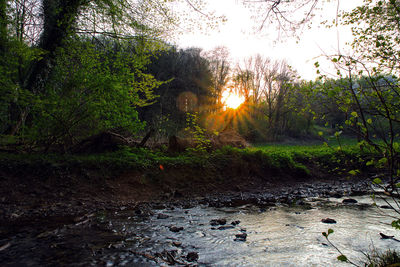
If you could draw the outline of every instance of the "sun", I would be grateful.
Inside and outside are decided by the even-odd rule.
[[[236,109],[244,102],[244,98],[236,94],[229,91],[225,91],[222,95],[222,104],[223,102],[225,106],[232,109]]]

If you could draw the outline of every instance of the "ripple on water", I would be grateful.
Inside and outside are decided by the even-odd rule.
[[[341,205],[341,199],[337,199],[328,205],[317,206],[312,209],[278,207],[277,209],[260,212],[258,207],[248,206],[236,208],[213,208],[200,206],[184,210],[180,209],[159,211],[169,216],[165,219],[157,219],[157,214],[141,220],[128,220],[121,216],[113,221],[113,227],[125,226],[127,235],[136,235],[131,244],[133,250],[158,252],[173,248],[172,241],[180,241],[183,250],[194,250],[199,253],[199,265],[214,266],[347,266],[337,261],[338,252],[328,245],[321,233],[331,228],[336,232],[329,239],[343,250],[349,258],[356,259],[362,257],[361,251],[371,250],[372,246],[378,249],[400,249],[400,243],[392,240],[381,240],[378,232],[383,232],[389,235],[399,235],[389,224],[391,220],[387,216],[380,214],[376,207],[361,208],[361,205],[371,202],[366,196],[357,198],[359,205]],[[239,219],[240,223],[231,229],[219,230],[210,225],[210,220],[225,218],[228,224]],[[235,235],[244,232],[248,233],[246,241],[235,241]],[[321,218],[334,218],[338,223],[329,225],[321,222]],[[182,231],[175,233],[170,231],[168,227],[173,226],[184,227]]]

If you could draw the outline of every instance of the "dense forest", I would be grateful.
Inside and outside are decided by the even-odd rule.
[[[57,0],[12,0],[0,2],[0,143],[1,165],[12,173],[19,168],[18,162],[26,156],[43,157],[54,165],[57,160],[69,165],[65,169],[70,171],[80,164],[91,166],[94,160],[97,171],[105,166],[119,175],[128,169],[141,173],[138,184],[157,183],[157,191],[171,186],[164,180],[169,166],[173,177],[201,176],[198,170],[212,176],[225,174],[231,178],[256,176],[262,180],[280,175],[294,179],[318,175],[373,177],[372,182],[394,200],[393,209],[398,212],[400,168],[400,89],[399,85],[400,5],[397,0],[367,1],[351,11],[340,13],[330,27],[338,24],[350,26],[353,34],[352,55],[340,53],[325,56],[337,72],[333,77],[322,72],[320,61],[306,68],[314,68],[319,77],[312,81],[305,80],[284,60],[277,60],[258,54],[235,62],[230,56],[228,48],[222,46],[206,51],[196,47],[184,48],[174,45],[167,37],[179,28],[182,23],[193,23],[190,19],[174,11],[174,5],[188,5],[191,12],[208,19],[211,28],[223,22],[225,18],[203,13],[203,1],[193,1]],[[328,150],[276,153],[247,147],[284,142],[313,143],[323,144]],[[307,2],[313,2],[310,14],[318,1],[261,1],[270,19],[287,22],[283,9]],[[347,148],[342,146],[343,139],[354,140],[354,146]],[[236,106],[230,106],[230,96],[241,100]],[[400,220],[396,217],[392,227],[400,230]],[[250,182],[235,180],[241,189]],[[225,180],[221,190],[234,184]],[[309,22],[308,14],[300,24]],[[209,188],[211,179],[204,182]],[[99,154],[93,160],[90,154]],[[78,159],[74,155],[86,155]],[[171,196],[180,195],[174,191]]]

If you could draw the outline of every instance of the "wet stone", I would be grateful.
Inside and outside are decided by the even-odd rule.
[[[225,226],[221,226],[216,229],[221,230],[234,229],[235,227],[231,225],[223,225]]]
[[[237,221],[233,221],[232,220],[231,225],[235,226],[241,223],[240,222],[239,220],[235,220]]]
[[[157,219],[166,219],[170,217],[171,216],[164,214],[160,213],[157,215]]]
[[[329,224],[333,224],[337,223],[334,219],[328,218],[324,218],[326,219],[322,219],[321,222],[324,223]]]
[[[237,237],[233,240],[235,241],[239,241],[243,242],[246,241],[247,237],[247,234],[245,233],[239,233],[241,234],[236,234],[235,237]]]
[[[184,228],[183,227],[171,226],[170,225],[169,230],[172,232],[177,232],[175,233],[182,231]]]
[[[341,202],[344,204],[354,204],[358,203],[358,201],[354,199],[345,199]]]
[[[177,241],[174,241],[172,244],[176,247],[181,247],[182,245],[182,243]]]
[[[192,262],[194,262],[198,260],[199,256],[197,252],[189,252],[186,257],[187,261]]]
[[[221,218],[219,219],[214,219],[210,221],[210,225],[212,226],[225,225],[226,223],[226,219]]]

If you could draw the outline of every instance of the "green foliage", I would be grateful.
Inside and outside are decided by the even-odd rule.
[[[347,13],[343,14],[343,24],[352,25],[352,30],[355,37],[352,45],[355,50],[367,61],[376,63],[379,67],[372,70],[390,70],[394,68],[398,68],[397,63],[399,56],[398,46],[400,43],[398,36],[398,16],[400,12],[397,1],[384,0],[386,1],[365,1],[363,5]]]
[[[124,51],[122,47],[110,54],[110,50],[116,48],[110,47],[99,49],[89,42],[77,40],[69,40],[64,47],[59,49],[55,67],[43,93],[37,95],[32,105],[32,112],[33,117],[32,126],[25,126],[25,135],[32,140],[41,141],[48,146],[59,143],[64,144],[73,144],[81,138],[106,130],[115,128],[128,130],[132,134],[143,128],[143,124],[138,119],[138,114],[135,107],[147,105],[156,98],[152,93],[152,89],[159,86],[163,82],[156,81],[151,75],[143,73],[144,64],[143,55],[134,54],[128,51]]]
[[[398,220],[393,221],[391,225],[393,225],[391,226],[398,230],[400,230],[400,219]]]
[[[195,143],[195,147],[188,149],[194,151],[203,153],[207,151],[211,146],[211,141],[207,138],[206,137],[206,130],[199,125],[199,120],[198,113],[187,113],[186,122],[187,126],[184,130],[189,133],[189,135]]]

